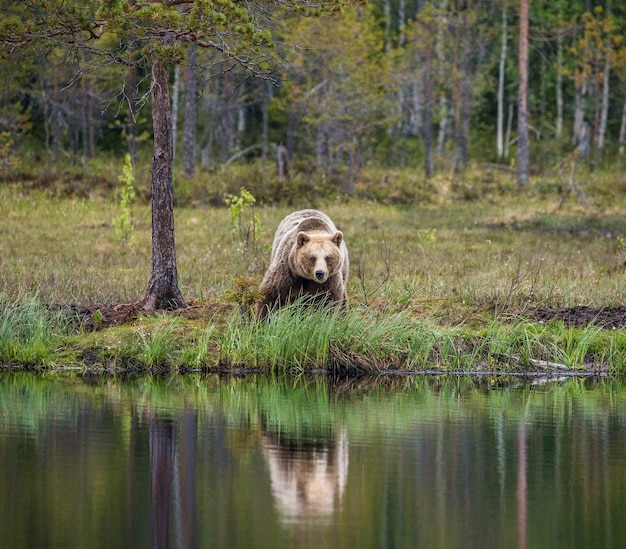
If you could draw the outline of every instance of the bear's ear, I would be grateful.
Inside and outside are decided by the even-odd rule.
[[[337,231],[333,236],[332,239],[331,239],[333,243],[339,247],[340,247],[341,244],[343,240],[343,235],[341,231]]]
[[[297,238],[297,247],[300,248],[310,240],[310,236],[305,232],[302,231],[298,233]]]

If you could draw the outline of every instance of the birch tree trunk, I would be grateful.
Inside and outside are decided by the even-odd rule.
[[[447,136],[448,107],[448,100],[444,92],[439,96],[439,122],[437,144],[437,154],[442,156],[444,149],[445,143]]]
[[[623,104],[621,122],[619,136],[618,140],[619,144],[619,155],[624,156],[626,133],[626,98]]]
[[[528,43],[529,21],[529,0],[520,0],[520,8],[519,47],[519,80],[518,113],[518,143],[517,166],[517,182],[518,188],[524,188],[528,186],[529,158],[529,145],[528,108],[527,104],[528,92]]]
[[[239,93],[238,98],[238,105],[236,113],[236,125],[234,129],[234,142],[233,146],[235,151],[239,152],[243,147],[242,143],[242,139],[244,135],[246,128],[246,115],[245,102],[243,96],[244,92],[243,87]]]
[[[514,104],[509,102],[506,131],[505,135],[504,158],[508,160],[509,156],[509,151],[511,143],[512,123],[514,115],[513,108],[514,110]]]

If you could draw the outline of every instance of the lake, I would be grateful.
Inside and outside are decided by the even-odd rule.
[[[626,381],[619,379],[537,379],[455,376],[410,376],[333,380],[323,377],[274,379],[262,376],[233,377],[199,375],[123,378],[77,374],[17,372],[0,371],[0,547],[118,548],[165,547],[195,548],[381,548],[388,547],[467,548],[626,547]]]

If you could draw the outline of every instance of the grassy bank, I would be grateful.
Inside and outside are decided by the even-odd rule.
[[[128,325],[94,331],[81,330],[63,310],[52,314],[46,306],[31,303],[6,308],[0,319],[0,362],[7,365],[37,368],[59,368],[74,367],[112,371],[150,371],[156,373],[170,371],[256,371],[302,373],[313,370],[324,369],[339,375],[395,371],[478,372],[579,373],[623,373],[626,362],[626,334],[624,330],[605,330],[593,325],[581,328],[566,327],[560,322],[542,324],[525,320],[494,321],[483,327],[442,325],[429,318],[416,318],[408,311],[383,313],[364,308],[354,308],[345,314],[327,310],[308,310],[304,307],[292,306],[274,315],[265,323],[243,321],[237,312],[225,317],[201,322],[168,315],[138,318]]]
[[[540,310],[564,308],[598,310],[626,305],[626,183],[621,176],[589,176],[585,201],[559,193],[560,187],[548,178],[534,181],[528,193],[517,194],[507,174],[481,174],[463,185],[442,179],[433,182],[428,199],[407,206],[338,197],[313,204],[327,212],[346,235],[352,265],[348,288],[352,308],[345,314],[291,307],[262,324],[248,320],[245,300],[258,283],[266,265],[274,230],[285,213],[310,203],[287,206],[260,206],[256,210],[262,226],[258,241],[248,248],[229,224],[229,209],[193,202],[176,209],[177,258],[182,292],[193,308],[152,318],[132,316],[121,326],[98,325],[105,311],[142,298],[150,275],[150,211],[145,201],[133,206],[135,227],[128,241],[118,239],[112,221],[120,212],[116,201],[103,195],[79,198],[5,185],[0,191],[4,214],[0,224],[0,363],[40,367],[63,366],[181,370],[236,367],[274,370],[329,368],[342,371],[390,369],[604,371],[622,373],[626,363],[626,332],[620,324],[607,326],[601,316],[581,324],[535,314]]]

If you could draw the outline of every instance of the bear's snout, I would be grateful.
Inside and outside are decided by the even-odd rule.
[[[326,274],[325,271],[321,270],[317,270],[315,273],[315,278],[316,276],[317,280],[322,281],[324,280]]]

